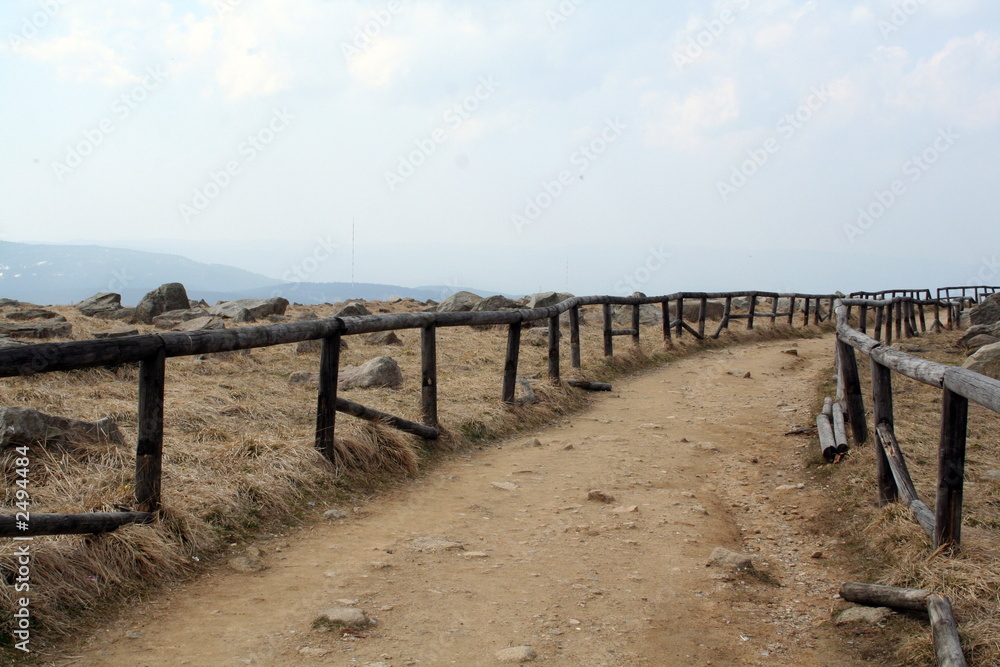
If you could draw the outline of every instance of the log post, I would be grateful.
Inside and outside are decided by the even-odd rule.
[[[421,388],[422,420],[424,424],[433,427],[438,426],[437,406],[438,408],[437,393],[436,337],[436,326],[432,324],[421,328],[421,343],[422,377]]]
[[[895,329],[896,339],[898,340],[903,338],[902,324],[903,316],[902,312],[904,304],[901,301],[896,303],[895,308]]]
[[[577,305],[569,309],[570,337],[571,368],[581,369],[580,338],[580,331],[579,308]]]
[[[867,304],[860,305],[859,314],[859,328],[862,333],[867,335],[867,320],[868,308]]]
[[[837,344],[841,376],[844,387],[845,400],[847,408],[847,418],[851,425],[852,434],[856,445],[864,444],[868,438],[868,431],[863,398],[857,363],[856,352],[852,346],[838,339]]]
[[[788,317],[788,322],[789,326],[793,326],[794,321],[793,321],[795,309],[796,302],[796,298],[793,294],[790,298]]]
[[[682,324],[684,319],[683,310],[683,296],[679,296],[677,299],[676,312],[676,334],[679,340],[683,335],[683,328]]]
[[[871,376],[874,410],[874,422],[877,428],[880,424],[885,424],[893,432],[893,404],[891,370],[871,358]],[[898,490],[883,448],[879,446],[875,448],[878,488],[878,503],[880,507],[897,500],[898,496]]]
[[[876,306],[875,309],[874,338],[878,341],[882,341],[882,332],[884,316],[884,307]]]
[[[342,336],[338,333],[322,339],[319,375],[319,383],[315,438],[315,447],[329,462],[334,460],[334,446],[336,415],[336,407],[339,372],[339,358]]]
[[[820,449],[822,454],[826,461],[831,462],[836,458],[838,452],[835,438],[829,418],[823,411],[816,418],[816,423]]]
[[[135,492],[136,510],[140,512],[157,512],[160,507],[162,467],[164,390],[165,382],[165,350],[161,347],[152,357],[145,359],[140,363],[138,409],[138,432],[135,469]]]
[[[638,347],[640,346],[640,330],[641,308],[641,304],[635,304],[632,306],[631,319],[632,328],[634,332],[632,336],[633,343]]]
[[[962,651],[960,638],[950,602],[946,596],[938,594],[931,594],[927,600],[927,610],[929,617],[937,661],[939,667],[966,667],[967,664]]]
[[[922,301],[918,303],[918,315],[920,331],[923,333],[926,333],[927,329],[925,313],[924,302]]]
[[[893,338],[893,316],[894,304],[890,301],[886,304],[885,328],[885,345],[891,345]]]
[[[506,350],[501,401],[507,404],[514,404],[521,333],[522,322],[514,322],[508,325],[508,337]]]
[[[810,303],[811,301],[809,297],[805,297],[804,300],[803,323],[803,327],[808,326],[809,322],[810,308]]]
[[[747,322],[747,330],[753,330],[754,326],[754,321],[756,308],[757,294],[752,292],[750,296],[749,310]]]
[[[613,357],[613,342],[611,305],[605,302],[602,306],[603,333],[604,343],[604,357]]]
[[[909,507],[914,518],[922,526],[929,536],[933,537],[935,532],[935,519],[932,512],[919,498],[905,463],[905,459],[894,434],[887,424],[883,423],[878,426],[876,433],[877,441],[885,453],[902,500]]]
[[[663,336],[665,343],[672,346],[672,330],[669,309],[669,301],[663,301],[661,304],[663,323],[662,321]]]
[[[815,300],[815,307],[813,315],[813,323],[818,326],[821,322],[821,299],[817,297]]]
[[[558,383],[560,379],[559,348],[560,329],[559,324],[559,314],[549,318],[548,333],[548,373],[549,379],[555,383]]]
[[[698,331],[703,340],[705,333],[707,311],[707,297],[700,297],[700,302],[698,326]]]
[[[772,328],[776,326],[777,322],[778,307],[779,301],[779,296],[773,296],[772,299],[771,320],[772,324]]]
[[[934,544],[936,549],[946,545],[959,546],[961,539],[961,523],[968,410],[968,399],[944,387],[942,395],[942,415],[938,459],[938,481],[935,511],[936,525]]]
[[[930,591],[856,582],[845,582],[840,588],[839,593],[841,598],[849,602],[877,607],[887,607],[899,611],[925,611],[927,607],[927,600],[931,593]]]

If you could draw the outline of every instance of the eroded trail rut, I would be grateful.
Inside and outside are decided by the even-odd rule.
[[[766,342],[701,353],[617,384],[611,395],[594,396],[590,409],[560,424],[446,463],[424,478],[335,522],[318,521],[288,536],[260,542],[268,569],[258,573],[215,572],[126,615],[59,664],[114,665],[496,665],[496,651],[511,646],[531,646],[538,656],[533,664],[594,665],[858,665],[829,621],[834,595],[843,577],[834,564],[837,545],[809,530],[809,515],[824,500],[800,449],[813,441],[781,436],[794,425],[809,425],[817,378],[831,366],[832,338],[810,340]],[[323,609],[347,605],[360,607],[378,622],[360,638],[310,630],[312,621]],[[737,575],[705,564],[716,545],[750,553],[756,565],[774,579]],[[611,494],[613,502],[587,500],[593,488]],[[437,550],[444,545],[427,537],[463,546]]]

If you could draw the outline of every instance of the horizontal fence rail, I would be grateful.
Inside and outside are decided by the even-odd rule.
[[[946,546],[959,547],[961,540],[961,516],[969,400],[1000,414],[1000,381],[963,368],[931,361],[888,347],[891,338],[883,341],[864,334],[865,311],[876,310],[876,333],[885,320],[887,334],[891,336],[891,313],[907,313],[906,317],[912,317],[913,305],[928,302],[906,297],[897,297],[892,299],[838,299],[835,306],[837,338],[838,394],[845,397],[847,416],[858,444],[865,442],[868,436],[855,350],[862,352],[870,358],[873,408],[876,437],[876,470],[880,505],[901,499],[909,506],[915,519],[933,538],[935,548]],[[894,430],[892,371],[942,390],[942,411],[938,458],[937,490],[934,513],[918,498]],[[854,307],[862,310],[860,330],[851,327],[850,312]],[[961,312],[957,303],[948,301],[951,308],[949,322]],[[909,326],[907,335],[916,335],[916,326]]]
[[[0,350],[0,378],[139,363],[139,396],[135,478],[135,511],[113,514],[33,515],[26,528],[5,517],[0,521],[0,536],[105,532],[129,523],[149,523],[161,507],[165,360],[174,357],[229,352],[315,340],[322,340],[314,447],[328,459],[334,459],[334,437],[337,411],[385,424],[428,440],[438,439],[436,328],[442,327],[507,325],[508,333],[500,401],[514,405],[521,332],[524,323],[548,320],[548,377],[556,383],[560,378],[560,317],[568,312],[571,367],[580,368],[580,307],[601,306],[605,357],[613,357],[615,336],[628,336],[638,345],[642,306],[659,304],[663,319],[662,336],[666,345],[687,333],[697,339],[718,338],[733,320],[746,319],[749,331],[761,317],[794,325],[797,303],[801,308],[803,327],[832,319],[836,295],[744,291],[740,292],[682,292],[659,296],[601,296],[573,297],[545,308],[474,312],[430,312],[366,315],[208,331],[155,333],[110,339],[44,343]],[[421,329],[421,424],[337,397],[340,341],[343,336],[403,329]],[[709,300],[725,300],[718,328],[710,335],[706,328]],[[612,306],[631,306],[629,327],[614,329]],[[698,302],[698,316],[689,322],[684,318],[684,301]],[[573,382],[567,384],[590,390],[608,390],[609,385]],[[746,312],[734,312],[734,300],[746,299]],[[763,299],[771,299],[769,312],[757,310]],[[779,301],[787,298],[788,309],[779,313]]]

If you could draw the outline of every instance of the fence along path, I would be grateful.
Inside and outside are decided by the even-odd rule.
[[[747,319],[746,329],[753,329],[757,319],[770,318],[773,324],[784,318],[793,325],[797,302],[802,302],[802,326],[830,319],[836,295],[825,295],[747,291],[743,292],[682,292],[660,296],[595,296],[570,298],[550,307],[507,311],[380,314],[208,331],[147,334],[121,338],[40,344],[0,350],[0,378],[139,362],[138,431],[135,476],[135,511],[99,513],[0,515],[0,537],[91,533],[111,531],[125,524],[154,522],[161,499],[165,370],[166,358],[250,349],[317,339],[322,341],[315,438],[315,447],[332,460],[337,410],[367,420],[376,420],[431,441],[438,437],[436,327],[508,325],[508,337],[501,389],[502,402],[514,403],[522,323],[548,319],[548,377],[556,383],[560,378],[560,315],[568,312],[571,367],[580,368],[579,308],[590,305],[602,305],[604,356],[613,357],[615,336],[628,336],[639,342],[641,307],[648,304],[662,305],[664,342],[688,333],[698,339],[717,338],[732,320]],[[340,340],[343,336],[383,331],[420,328],[421,332],[421,424],[337,397]],[[714,334],[705,333],[709,299],[724,299],[723,316]],[[631,328],[613,329],[613,305],[631,306]],[[689,323],[684,319],[684,300],[698,300],[698,316]],[[733,300],[745,298],[748,305],[746,313],[733,312]],[[760,299],[771,299],[770,312],[757,312]],[[779,299],[789,299],[788,312],[779,312]],[[828,302],[830,309],[822,314],[821,301]],[[670,318],[671,303],[675,304],[675,318]]]

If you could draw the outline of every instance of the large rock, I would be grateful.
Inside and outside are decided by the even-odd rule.
[[[0,322],[0,335],[5,335],[15,338],[47,339],[57,337],[69,337],[72,332],[72,326],[68,322],[55,320],[43,320],[34,322]]]
[[[206,330],[217,330],[225,328],[225,323],[223,319],[219,317],[207,316],[192,319],[175,325],[171,330],[182,332],[190,332]]]
[[[701,306],[700,300],[694,299],[684,299],[683,310],[684,320],[688,322],[693,322],[699,319]],[[706,319],[713,320],[719,320],[723,317],[725,310],[724,304],[712,300],[706,301]],[[671,302],[669,309],[672,318],[676,318],[676,302]]]
[[[122,308],[121,301],[121,295],[116,293],[99,293],[76,304],[76,308],[83,314],[89,316],[95,316],[100,313],[119,310]]]
[[[0,407],[0,450],[7,447],[24,445],[51,444],[66,448],[77,448],[95,444],[110,444],[123,446],[125,441],[116,424],[109,417],[93,422],[45,414],[31,407]]]
[[[662,322],[662,307],[658,304],[642,304],[640,307],[640,325],[654,325]],[[632,318],[632,305],[616,305],[613,309],[613,316],[616,323],[623,325],[631,326]],[[688,310],[685,306],[685,312]]]
[[[443,300],[437,307],[437,312],[467,312],[473,310],[477,304],[484,300],[483,298],[473,293],[466,291],[459,291]]]
[[[135,317],[136,307],[122,307],[124,308],[109,310],[98,311],[92,316],[97,319],[110,320],[122,320],[131,323],[135,321]]]
[[[313,621],[313,629],[323,631],[339,631],[343,629],[362,629],[369,626],[371,622],[364,611],[353,607],[336,607],[321,612]]]
[[[102,331],[94,332],[93,336],[95,339],[116,338],[138,335],[139,333],[138,329],[131,327],[117,327]]]
[[[363,304],[356,302],[349,302],[336,311],[333,316],[336,317],[354,317],[371,315],[372,314]]]
[[[973,371],[996,379],[1000,379],[1000,343],[995,343],[981,347],[963,363],[963,367]]]
[[[136,307],[134,321],[139,323],[152,324],[154,317],[173,310],[186,310],[190,308],[190,303],[184,286],[180,283],[167,283],[146,294]]]
[[[156,325],[163,320],[169,320],[174,322],[174,324],[208,316],[209,314],[207,310],[200,308],[191,308],[165,312],[153,318],[152,323]]]
[[[271,315],[283,315],[289,304],[288,300],[282,297],[273,297],[269,299],[240,299],[217,304],[209,309],[208,315],[234,318],[245,309],[252,321],[263,319]]]
[[[969,314],[971,323],[989,325],[1000,322],[1000,292],[988,296],[982,303],[972,309]]]
[[[402,373],[396,361],[390,357],[381,356],[364,363],[360,367],[346,366],[339,371],[338,389],[386,387],[391,388],[397,388],[401,386],[403,381]]]
[[[977,351],[984,346],[1000,342],[1000,338],[987,334],[979,334],[970,339],[966,344],[966,348],[969,350],[971,354]]]
[[[544,308],[555,305],[574,296],[569,293],[559,293],[550,291],[533,294],[529,297],[525,307],[529,309]]]
[[[65,322],[66,318],[53,311],[42,309],[33,308],[31,309],[16,310],[6,313],[5,317],[10,320],[21,321],[48,319]]]
[[[500,311],[516,309],[520,308],[520,304],[502,295],[494,295],[483,299],[476,304],[471,311]]]

